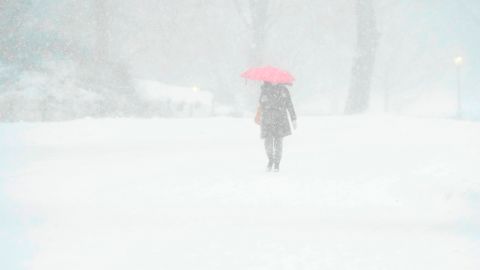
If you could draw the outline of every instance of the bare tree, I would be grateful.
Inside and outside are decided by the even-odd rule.
[[[246,12],[243,11],[241,5],[238,0],[233,0],[236,8],[247,28],[249,32],[250,38],[248,61],[249,66],[257,66],[263,64],[264,58],[265,43],[267,35],[268,22],[269,0],[248,0],[248,8]]]
[[[247,29],[249,38],[248,42],[247,65],[250,67],[265,65],[265,51],[268,28],[268,16],[270,0],[248,0],[246,8],[242,8],[242,6],[238,0],[233,0],[237,11],[244,23]],[[246,91],[245,93],[237,97],[238,103],[249,108],[254,108],[257,98],[254,91]]]
[[[373,0],[357,0],[356,3],[357,29],[357,50],[352,69],[351,81],[348,98],[345,110],[347,114],[361,113],[368,109],[370,96],[371,84],[374,71],[376,52],[378,44],[379,38],[376,21],[376,16],[373,4]]]

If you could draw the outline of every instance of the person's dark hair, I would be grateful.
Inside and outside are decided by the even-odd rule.
[[[272,83],[265,81],[264,81],[263,85],[261,87],[262,90],[270,90],[274,88],[274,85]]]

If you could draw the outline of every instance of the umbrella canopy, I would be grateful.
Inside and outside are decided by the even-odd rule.
[[[280,69],[275,67],[269,66],[261,67],[252,68],[248,70],[241,74],[241,77],[252,80],[259,81],[264,81],[269,82],[275,84],[292,84],[295,79],[289,72]]]

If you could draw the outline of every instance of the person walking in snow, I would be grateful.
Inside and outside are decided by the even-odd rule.
[[[297,126],[296,120],[297,119],[294,107],[288,90],[285,84],[273,84],[265,81],[261,88],[258,111],[256,120],[261,128],[261,138],[265,140],[265,149],[268,159],[267,171],[271,171],[273,166],[274,171],[278,173],[283,149],[283,138],[292,134],[290,123],[288,117],[289,113],[294,130]]]

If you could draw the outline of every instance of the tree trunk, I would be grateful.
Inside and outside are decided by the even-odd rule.
[[[376,52],[379,38],[379,34],[377,30],[375,13],[372,0],[357,0],[356,5],[357,27],[357,51],[352,68],[350,89],[345,111],[348,114],[352,114],[365,112],[368,109],[370,96],[371,84],[374,71]]]

